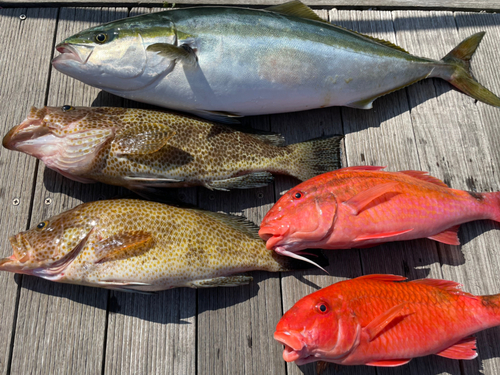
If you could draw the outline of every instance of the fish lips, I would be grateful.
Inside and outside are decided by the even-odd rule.
[[[265,225],[260,228],[258,235],[266,242],[266,249],[273,250],[277,246],[278,246],[288,233],[290,228],[286,228],[282,227],[278,228],[271,226],[267,226]]]
[[[27,119],[22,123],[14,127],[7,133],[3,139],[2,144],[5,148],[12,150],[17,150],[19,145],[25,142],[51,133],[50,129],[46,127],[42,120],[31,119]]]
[[[61,54],[55,57],[52,61],[52,65],[59,70],[59,67],[71,64],[84,64],[88,61],[93,51],[93,46],[77,45],[72,45],[64,42],[57,45],[56,50]]]
[[[21,234],[19,234],[10,237],[9,240],[13,249],[13,254],[9,257],[0,259],[0,270],[12,272],[17,273],[23,273],[30,274],[29,270],[24,265],[30,258],[30,250],[31,248],[29,243],[23,238]]]
[[[298,336],[291,333],[287,331],[278,331],[274,333],[274,339],[279,342],[285,346],[283,353],[283,359],[287,362],[292,362],[297,361],[297,365],[299,361],[303,362],[301,361],[309,357],[303,358],[307,347],[305,343]]]

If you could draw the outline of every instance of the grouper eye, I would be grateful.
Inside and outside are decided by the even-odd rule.
[[[69,111],[74,110],[74,107],[69,105],[63,105],[65,106],[61,106],[63,107],[61,108],[63,112],[65,112]]]
[[[95,36],[95,40],[96,42],[101,44],[105,43],[108,39],[108,35],[105,33],[100,33]]]
[[[41,222],[35,227],[40,230],[46,227],[46,226],[48,222],[46,221],[42,221],[44,222]]]

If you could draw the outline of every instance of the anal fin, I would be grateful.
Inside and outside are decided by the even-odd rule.
[[[477,357],[476,346],[476,338],[471,336],[464,338],[455,344],[444,350],[435,354],[446,358],[455,359],[462,359],[469,360],[473,359]]]
[[[385,367],[395,367],[407,364],[409,361],[410,363],[411,358],[409,359],[401,359],[383,360],[366,363],[366,365],[372,366]]]
[[[205,184],[204,186],[212,190],[221,190],[225,191],[236,188],[238,189],[255,188],[265,186],[273,181],[273,177],[271,173],[267,172],[255,172],[236,177],[220,180],[215,180]]]
[[[461,225],[456,225],[442,232],[432,236],[428,237],[428,238],[445,244],[452,245],[460,245],[460,241],[458,237],[458,230],[460,226]]]
[[[360,241],[371,240],[389,238],[404,234],[413,230],[413,228],[410,229],[394,232],[381,233],[364,235],[362,236],[356,237],[353,241],[357,242]]]
[[[190,282],[189,286],[193,288],[201,288],[218,287],[220,286],[231,287],[249,284],[254,278],[250,276],[240,275],[235,276],[227,276],[217,277],[209,279],[198,280]]]

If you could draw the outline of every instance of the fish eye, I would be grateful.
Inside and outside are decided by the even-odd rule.
[[[327,313],[328,311],[328,307],[325,302],[320,302],[320,303],[316,305],[316,307],[317,311],[323,314]]]
[[[41,222],[35,227],[40,230],[46,227],[48,223],[47,221],[42,221],[44,222]]]
[[[105,43],[108,39],[108,35],[105,33],[100,33],[95,36],[95,40],[96,42],[101,44]]]
[[[68,105],[63,105],[65,106],[61,106],[63,107],[61,108],[63,112],[65,112],[70,111],[76,109],[72,106]]]
[[[295,199],[299,199],[303,197],[303,193],[299,192],[298,192],[294,194],[294,197]]]

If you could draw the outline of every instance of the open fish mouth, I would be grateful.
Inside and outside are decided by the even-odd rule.
[[[5,148],[16,151],[18,144],[26,142],[32,139],[35,139],[41,137],[50,133],[50,129],[46,126],[42,119],[28,119],[16,127],[15,127],[10,130],[3,139],[2,144]]]
[[[85,64],[87,62],[93,51],[92,47],[80,46],[75,47],[75,46],[66,43],[62,43],[56,46],[56,50],[61,54],[53,59],[51,63],[58,63],[66,61],[73,61],[77,62],[81,64]]]
[[[283,358],[286,362],[293,362],[298,360],[302,358],[304,353],[302,353],[307,346],[295,335],[293,335],[288,332],[284,331],[285,332],[274,332],[274,339],[284,345]]]
[[[266,249],[272,250],[282,241],[289,230],[289,228],[276,228],[272,226],[267,226],[265,225],[260,228],[259,232],[259,236],[266,242]]]

